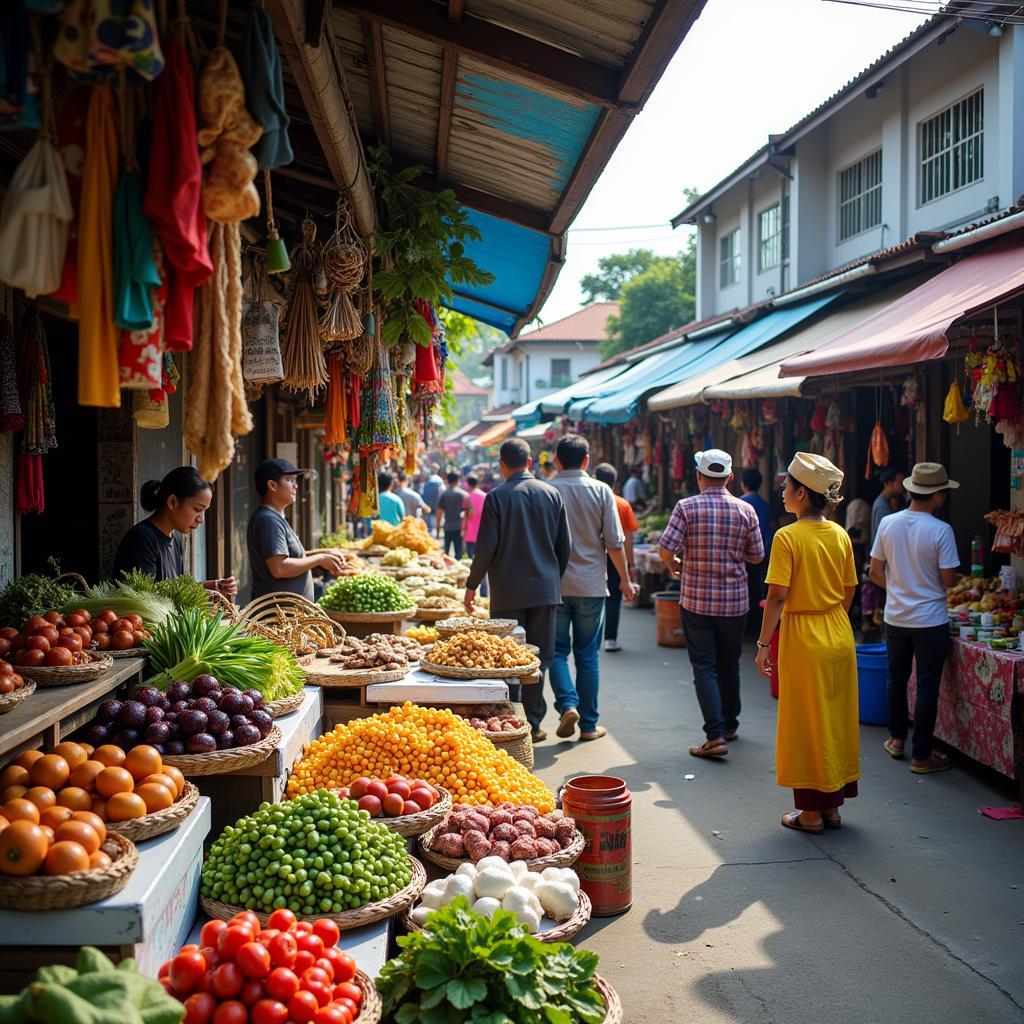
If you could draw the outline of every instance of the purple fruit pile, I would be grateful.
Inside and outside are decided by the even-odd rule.
[[[266,737],[273,727],[273,720],[261,695],[255,690],[240,691],[220,684],[212,675],[198,675],[192,683],[174,682],[164,692],[153,686],[140,687],[131,700],[108,699],[98,709],[95,722],[85,729],[82,738],[93,745],[112,744],[127,750],[141,743],[152,745],[162,754],[173,755],[204,753],[250,745]]]

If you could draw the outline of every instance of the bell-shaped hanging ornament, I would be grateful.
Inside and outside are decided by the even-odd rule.
[[[365,314],[364,321],[364,334],[371,337],[375,334],[376,326],[376,320],[374,312],[371,310]]]
[[[266,244],[266,253],[265,262],[267,274],[278,274],[286,272],[292,268],[286,245],[279,235],[276,226],[271,225],[268,229]]]

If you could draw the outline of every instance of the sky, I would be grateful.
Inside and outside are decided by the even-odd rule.
[[[669,220],[686,206],[682,190],[691,186],[705,192],[762,146],[770,133],[782,132],[846,83],[922,22],[921,16],[817,0],[710,0],[677,52],[647,105],[634,121],[569,231],[566,263],[538,320],[549,323],[571,313],[581,306],[580,277],[597,269],[599,257],[641,246],[669,255],[684,247],[686,227],[672,231]]]

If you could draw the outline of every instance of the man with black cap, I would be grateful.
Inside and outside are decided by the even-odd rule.
[[[255,484],[262,501],[250,518],[247,531],[247,544],[252,574],[252,599],[274,592],[293,593],[313,601],[314,592],[311,570],[319,567],[334,576],[343,572],[344,560],[339,553],[330,551],[306,552],[301,542],[284,517],[284,511],[296,501],[298,478],[308,473],[284,459],[267,459],[256,468]]]

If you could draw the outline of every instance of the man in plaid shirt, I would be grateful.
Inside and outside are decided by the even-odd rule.
[[[746,563],[760,563],[766,555],[754,507],[731,495],[727,488],[733,478],[731,457],[723,451],[713,449],[695,454],[699,494],[679,501],[661,538],[659,555],[672,576],[681,578],[681,617],[698,698],[704,720],[705,742],[689,749],[694,757],[722,757],[728,753],[727,742],[736,738],[740,705],[739,661],[742,653],[746,615],[749,607]]]

